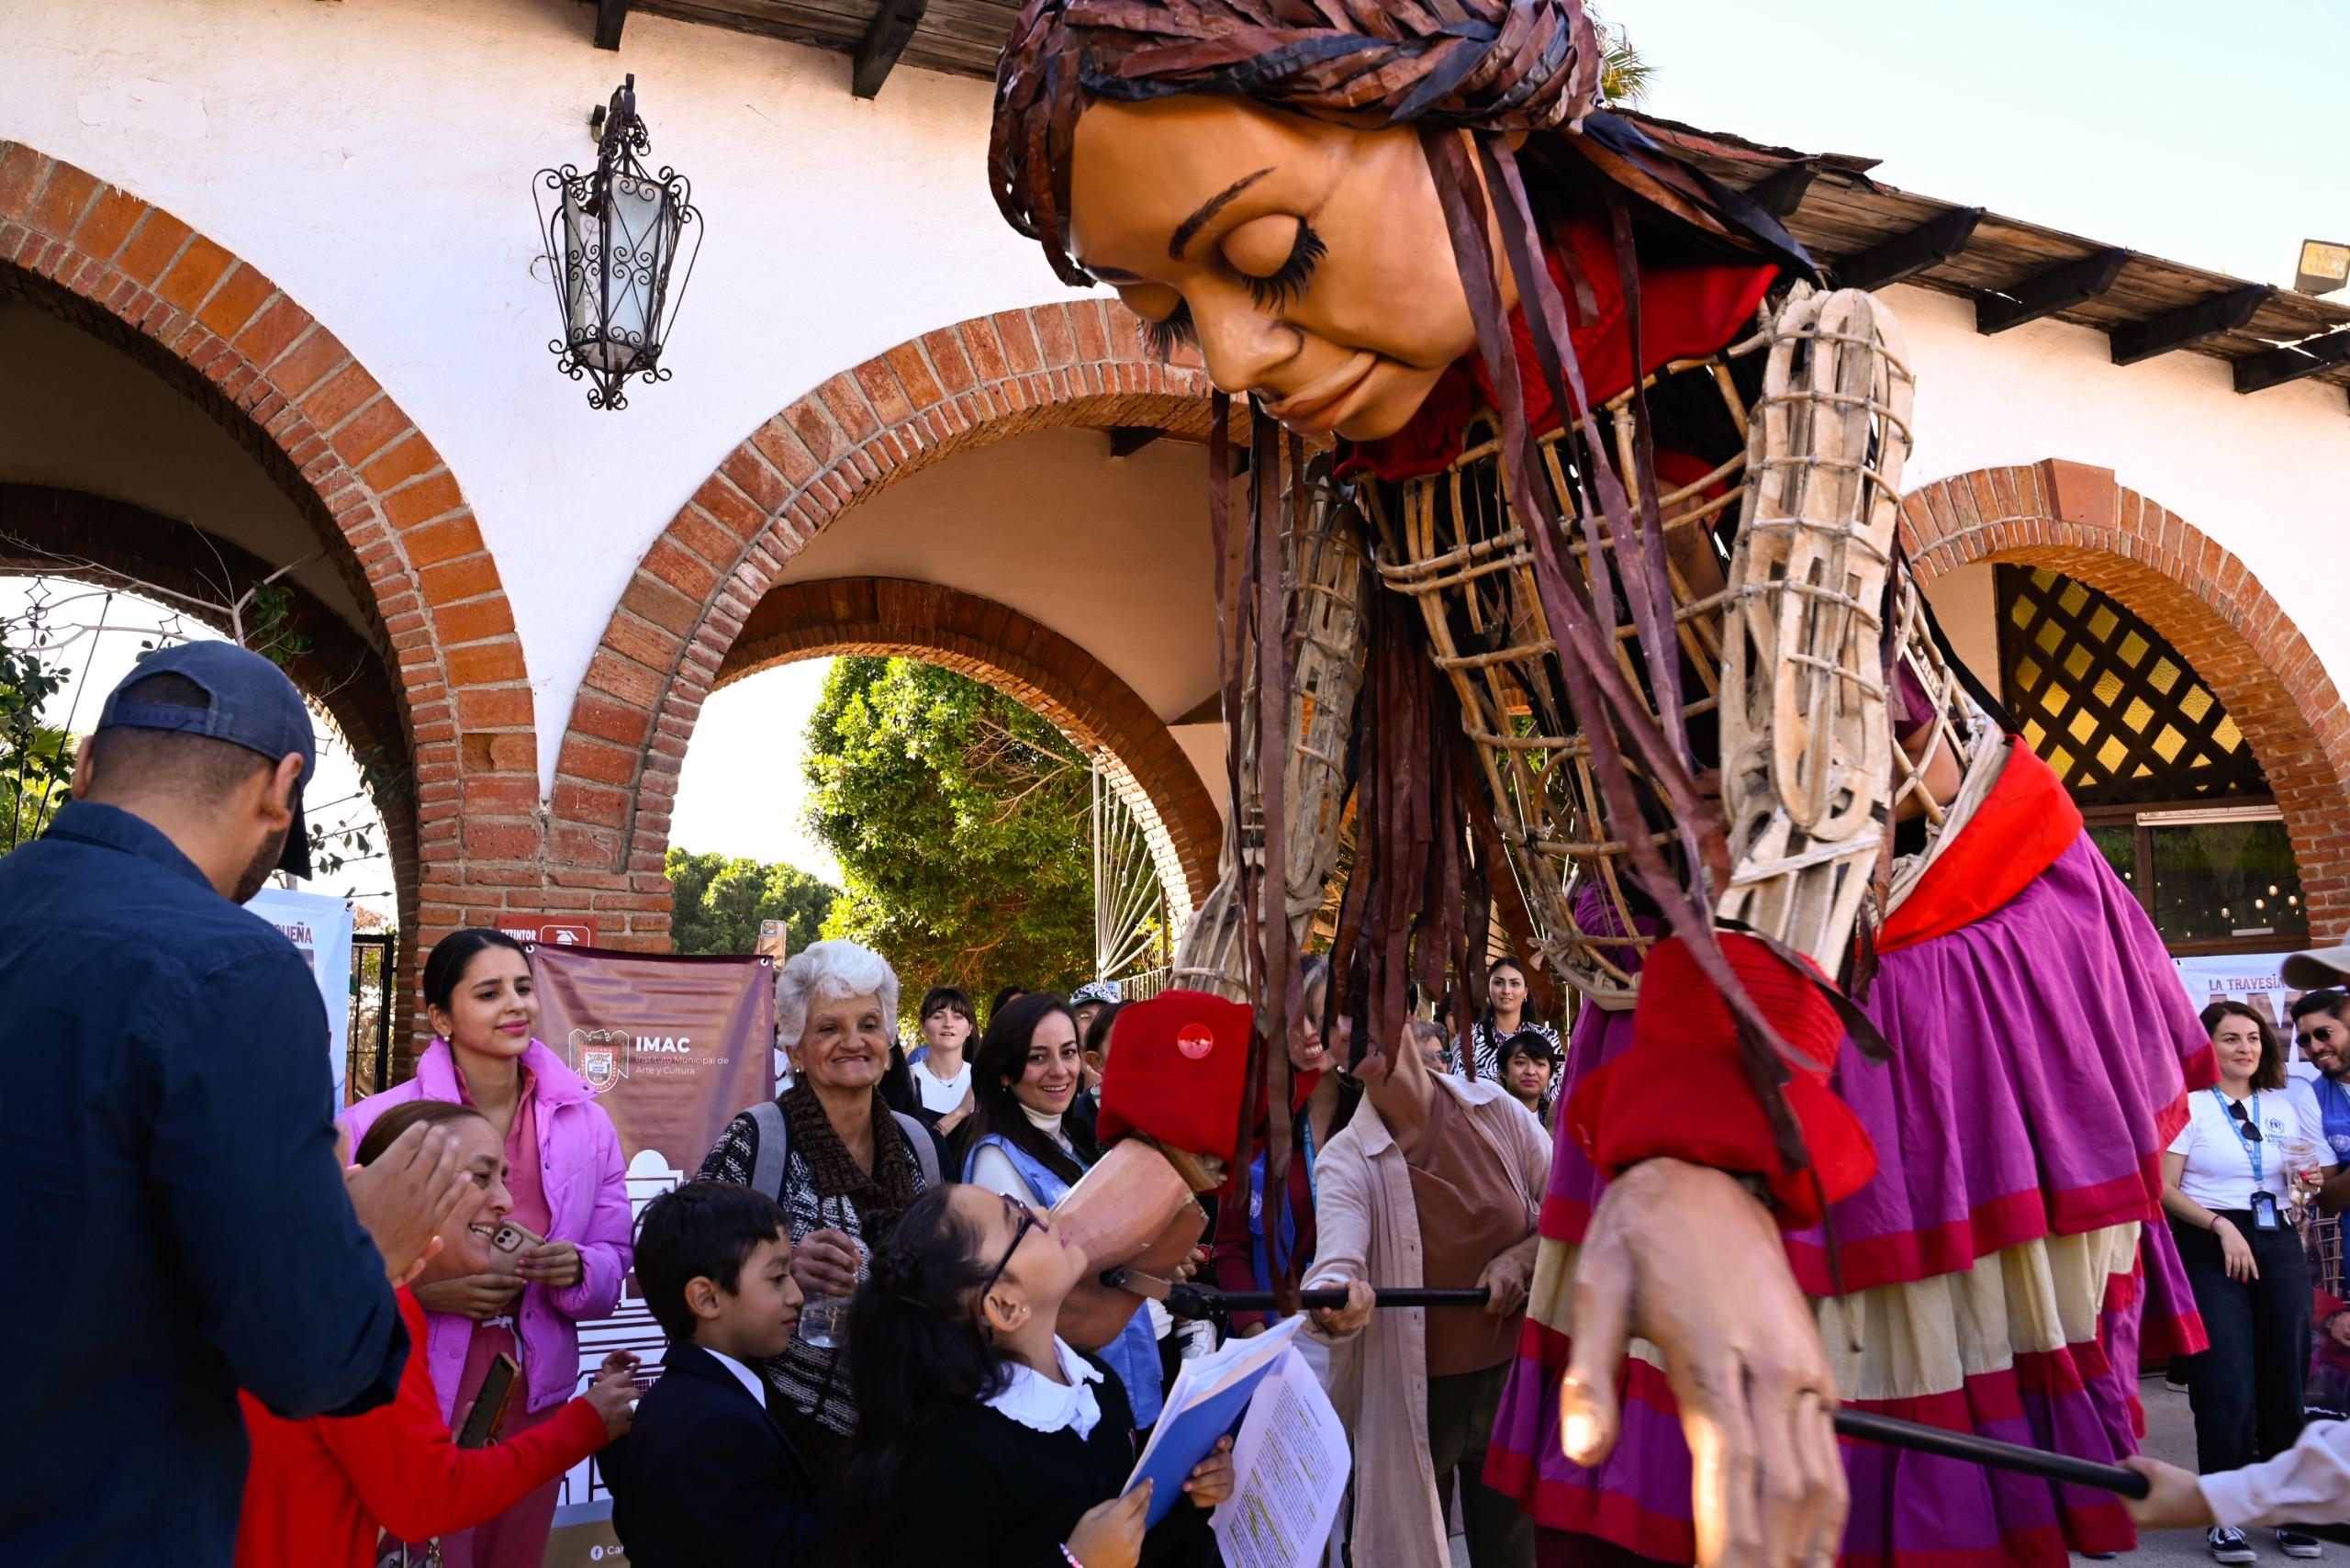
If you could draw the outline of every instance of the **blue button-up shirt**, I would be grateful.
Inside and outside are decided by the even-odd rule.
[[[160,830],[104,803],[73,802],[42,838],[0,859],[0,1329],[8,1351],[7,1461],[0,1479],[0,1560],[13,1568],[230,1563],[248,1450],[235,1392],[241,1385],[289,1417],[365,1409],[390,1398],[407,1355],[407,1339],[380,1256],[358,1224],[334,1160],[327,1025],[319,991],[298,952],[266,921],[227,902]]]

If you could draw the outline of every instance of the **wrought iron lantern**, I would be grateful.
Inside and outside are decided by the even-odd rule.
[[[660,364],[662,350],[698,253],[701,227],[688,179],[666,165],[651,173],[641,160],[649,151],[649,133],[638,114],[632,73],[589,122],[599,139],[596,165],[586,174],[570,164],[542,170],[534,193],[565,330],[550,345],[562,370],[575,380],[588,379],[590,406],[613,411],[626,407],[625,385],[632,375],[655,382],[669,379],[673,373]],[[682,244],[685,270],[671,281]]]

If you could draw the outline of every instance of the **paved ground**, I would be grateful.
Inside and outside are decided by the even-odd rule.
[[[2141,1380],[2141,1397],[2147,1413],[2148,1433],[2143,1449],[2152,1456],[2188,1469],[2194,1468],[2195,1450],[2188,1395],[2167,1390],[2159,1372]],[[2211,1562],[2204,1549],[2201,1531],[2152,1532],[2142,1536],[2141,1550],[2123,1560],[2132,1564],[2201,1564],[2208,1568]],[[2261,1551],[2263,1564],[2288,1562],[2264,1531],[2255,1534],[2255,1546]],[[2330,1555],[2343,1556],[2343,1549],[2330,1549]]]
[[[2194,1444],[2187,1395],[2167,1390],[2158,1372],[2143,1382],[2140,1393],[2147,1412],[2149,1429],[2144,1450],[2154,1456],[2190,1469],[2194,1462]],[[2197,1565],[2207,1568],[2210,1563],[2199,1531],[2158,1532],[2143,1537],[2140,1551],[2120,1561],[2133,1567],[2154,1568],[2158,1564]],[[2255,1546],[2261,1551],[2261,1568],[2279,1568],[2289,1561],[2277,1551],[2266,1530],[2255,1533]],[[1457,1535],[1451,1542],[1454,1568],[1470,1568],[1465,1541]],[[2350,1568],[2350,1548],[2328,1546],[2326,1559],[2341,1568]],[[2076,1564],[2089,1560],[2075,1557]]]

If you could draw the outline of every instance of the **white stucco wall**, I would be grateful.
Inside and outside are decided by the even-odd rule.
[[[156,201],[272,276],[342,338],[440,446],[474,507],[510,596],[535,697],[543,778],[550,778],[576,685],[632,566],[690,492],[756,423],[831,375],[928,329],[1063,294],[1035,252],[1001,224],[982,179],[987,84],[901,69],[875,104],[850,97],[845,58],[706,27],[634,16],[617,56],[589,46],[589,9],[572,0],[0,0],[0,138],[20,140]],[[2338,682],[2350,678],[2350,633],[2324,612],[2350,559],[2341,476],[2350,472],[2350,412],[2339,389],[2299,386],[2239,398],[2221,363],[2183,354],[2118,369],[2100,335],[2051,322],[1983,339],[1964,303],[1904,287],[1891,293],[1907,323],[1920,386],[1912,484],[1979,465],[2062,456],[2104,465],[2236,551],[2310,637]],[[543,164],[592,158],[584,118],[632,70],[655,153],[692,174],[708,234],[666,360],[677,375],[615,416],[588,409],[582,387],[555,375],[545,346],[555,327],[551,288],[534,275],[533,174]]]
[[[874,104],[849,95],[846,58],[708,27],[632,16],[618,54],[590,47],[591,10],[570,0],[0,0],[0,135],[72,162],[166,208],[274,278],[346,342],[439,446],[476,510],[511,599],[535,697],[543,776],[550,777],[574,692],[632,568],[686,498],[755,426],[825,377],[930,328],[1064,294],[1036,252],[997,218],[981,173],[989,91],[986,84],[901,69]],[[667,354],[676,381],[640,392],[620,414],[593,411],[545,349],[557,326],[551,286],[534,275],[533,176],[543,165],[593,162],[586,118],[627,72],[634,72],[655,154],[689,174],[708,230]]]
[[[2338,686],[2350,685],[2350,625],[2334,610],[2350,563],[2350,404],[2341,387],[2305,382],[2240,397],[2227,362],[2182,352],[2129,366],[2114,366],[2105,335],[2063,322],[2041,321],[1987,338],[1975,330],[1972,303],[1906,286],[1886,291],[1903,323],[1918,380],[1915,452],[1907,476],[1909,487],[1979,467],[2060,457],[2114,469],[2119,483],[2159,502],[2238,555],[2313,646]]]

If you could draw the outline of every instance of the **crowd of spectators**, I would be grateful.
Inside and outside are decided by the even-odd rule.
[[[159,653],[111,696],[53,828],[0,863],[0,969],[48,981],[0,991],[0,1029],[28,1042],[11,1081],[20,1201],[0,1211],[0,1239],[46,1264],[0,1282],[0,1310],[50,1329],[19,1371],[21,1456],[0,1506],[9,1562],[538,1568],[561,1475],[594,1453],[630,1560],[643,1568],[733,1562],[1202,1564],[1216,1560],[1206,1516],[1237,1484],[1228,1441],[1193,1468],[1171,1513],[1121,1487],[1184,1356],[1212,1342],[1152,1302],[1099,1351],[1076,1350],[1056,1329],[1090,1262],[1052,1213],[1103,1156],[1099,1091],[1127,1006],[1112,984],[1000,991],[983,1014],[962,988],[934,985],[901,1026],[900,978],[883,956],[847,941],[817,942],[780,967],[775,998],[788,1085],[733,1118],[692,1180],[632,1215],[619,1137],[588,1087],[540,1039],[528,953],[494,930],[460,930],[430,952],[420,987],[433,1036],[408,1080],[330,1117],[320,995],[298,956],[240,905],[274,867],[307,867],[299,789],[312,764],[308,711],[267,661],[218,643]],[[1225,1292],[1336,1291],[1299,1339],[1350,1435],[1354,1465],[1333,1549],[1357,1562],[1443,1563],[1456,1522],[1475,1568],[1531,1568],[1529,1521],[1483,1480],[1483,1455],[1531,1281],[1561,1070],[1558,1029],[1532,1016],[1525,966],[1495,961],[1464,1028],[1415,1020],[1393,1040],[1354,1041],[1318,960],[1307,961],[1283,1104],[1270,1107],[1180,1277],[1201,1271]],[[2350,1513],[2350,1448],[2304,1409],[2350,1403],[2350,1308],[2313,1286],[2306,1243],[2350,1197],[2350,997],[2322,988],[2292,1002],[2297,1064],[2261,1009],[2220,1000],[2203,1014],[2218,1069],[2162,1159],[2163,1195],[2210,1347],[2186,1363],[2202,1480],[2154,1466],[2144,1521],[2202,1524],[2219,1562],[2252,1562],[2245,1524],[2270,1521],[2287,1556],[2320,1551],[2290,1521]],[[616,1353],[580,1388],[579,1325],[610,1314],[630,1273],[668,1340],[658,1379]],[[1484,1305],[1377,1311],[1373,1287],[1476,1287]],[[96,1305],[62,1313],[39,1294],[62,1278]],[[1286,1170],[1253,1151],[1285,1120]],[[1220,1332],[1263,1334],[1267,1313],[1232,1312]]]

